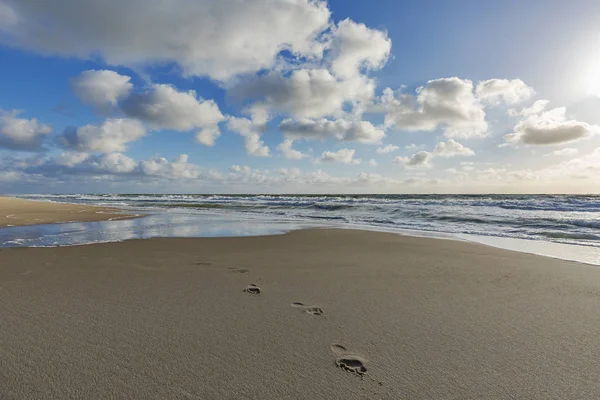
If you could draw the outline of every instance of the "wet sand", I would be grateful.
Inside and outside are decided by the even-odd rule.
[[[71,222],[88,222],[121,219],[135,217],[130,215],[126,215],[122,213],[117,209],[109,207],[100,207],[85,205],[36,201],[7,197],[0,197],[0,227],[56,223]]]
[[[600,268],[457,241],[407,237],[392,234],[344,230],[308,230],[267,237],[192,239],[153,239],[60,248],[16,248],[0,250],[0,398],[19,399],[211,399],[594,399],[600,392]]]

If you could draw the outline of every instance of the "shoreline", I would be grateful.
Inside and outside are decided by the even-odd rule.
[[[60,203],[23,199],[15,197],[10,197],[0,196],[0,228],[48,224],[57,224],[75,222],[87,222],[110,221],[134,218],[139,217],[138,215],[127,214],[118,208],[97,206],[69,203]]]
[[[334,228],[372,232],[388,232],[403,236],[422,238],[431,238],[481,244],[496,248],[599,266],[600,264],[600,249],[590,246],[557,243],[543,240],[533,240],[487,236],[401,229],[390,229],[366,225],[316,224],[290,223],[289,228],[284,221],[275,229],[267,227],[271,224],[265,223],[265,230],[248,231],[238,235],[229,233],[224,229],[222,234],[206,235],[199,229],[200,235],[178,235],[168,231],[165,236],[155,233],[160,231],[160,227],[140,227],[142,231],[146,229],[153,232],[148,236],[140,233],[140,238],[153,237],[213,237],[252,236],[277,235],[298,230],[311,229],[325,229]],[[26,216],[29,220],[22,220],[20,225],[15,224],[13,218],[10,225],[4,225],[0,216],[0,228],[27,227],[36,230],[36,226],[45,225],[38,234],[43,235],[55,235],[61,228],[53,225],[60,224],[128,220],[151,216],[156,214],[127,214],[128,210],[111,207],[66,203],[49,202],[7,197],[0,197],[0,210],[9,216],[17,211],[19,206],[27,211]],[[108,243],[136,239],[136,232],[122,239],[117,234],[106,240],[94,238],[89,242],[79,243],[34,244],[30,247],[72,246],[99,243]],[[6,246],[6,248],[22,246],[19,233],[15,232],[14,236],[6,235],[4,243],[12,243],[17,246]],[[195,224],[205,225],[205,221],[199,221]],[[21,232],[30,239],[29,233]],[[10,208],[5,204],[14,205]],[[2,211],[3,201],[5,206]]]
[[[0,397],[29,398],[238,398],[356,399],[373,398],[447,399],[462,398],[592,398],[600,389],[597,332],[600,328],[600,270],[586,265],[498,249],[482,244],[341,229],[316,229],[269,236],[217,238],[158,238],[68,247],[1,249],[0,254],[0,305],[4,313],[0,333],[3,382]],[[341,361],[360,362],[368,372],[362,377],[337,366]],[[253,295],[253,284],[261,291]]]

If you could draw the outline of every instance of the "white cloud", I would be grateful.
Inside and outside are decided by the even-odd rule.
[[[579,150],[576,148],[563,148],[565,149],[558,150],[545,154],[547,156],[573,156],[578,154]]]
[[[331,69],[336,76],[347,79],[352,77],[360,73],[361,69],[374,70],[381,69],[389,57],[391,46],[391,40],[387,37],[387,33],[382,31],[371,29],[362,24],[348,19],[338,22],[338,25],[333,34],[333,38],[330,45],[331,51]]]
[[[518,123],[514,128],[514,132],[504,136],[506,143],[514,145],[522,144],[527,145],[549,145],[573,142],[590,136],[600,132],[600,127],[595,125],[590,125],[584,122],[573,120],[568,120],[566,116],[566,110],[563,106],[542,113],[538,115],[532,115]]]
[[[362,75],[343,80],[338,79],[326,69],[309,69],[303,68],[295,70],[286,76],[279,72],[272,72],[262,76],[240,82],[229,91],[234,98],[255,100],[254,108],[270,110],[297,118],[318,118],[326,116],[340,116],[344,114],[343,107],[346,102],[367,102],[373,97],[375,86],[374,81]]]
[[[399,129],[413,131],[432,131],[441,126],[445,128],[446,137],[457,138],[464,138],[481,137],[486,135],[488,126],[485,120],[485,112],[480,102],[474,97],[472,81],[452,77],[428,81],[426,85],[417,89],[415,96],[399,92],[395,94],[390,88],[384,90],[379,106],[385,113],[385,122],[387,126],[395,126]]]
[[[431,166],[430,162],[433,157],[432,153],[425,151],[421,151],[416,153],[409,157],[405,157],[399,156],[394,159],[394,164],[401,164],[408,167],[423,168],[429,167]]]
[[[215,144],[216,140],[221,134],[220,130],[218,126],[204,128],[199,131],[196,136],[196,141],[201,144],[211,147]]]
[[[337,151],[338,152],[333,152],[327,151],[323,152],[320,158],[320,162],[334,162],[348,164],[358,164],[362,161],[354,158],[355,153],[355,149],[349,149],[345,148]]]
[[[240,173],[247,174],[251,172],[251,168],[247,166],[233,165],[230,167],[230,171],[236,173]]]
[[[373,167],[376,167],[377,165],[377,161],[374,159],[370,159],[368,162],[369,165]]]
[[[90,158],[90,154],[82,152],[72,152],[70,151],[62,153],[55,158],[55,163],[60,166],[70,167],[81,164],[85,161]]]
[[[17,118],[20,112],[15,110],[8,112],[0,110],[0,148],[5,148],[13,150],[30,151],[37,151],[41,150],[44,141],[52,131],[51,126],[40,123],[35,118],[29,119]]]
[[[528,99],[534,95],[535,91],[530,87],[525,84],[522,80],[518,79],[509,80],[505,79],[492,79],[478,82],[476,89],[476,95],[482,102],[493,105],[497,105],[503,103],[508,105],[512,105]]]
[[[0,182],[6,183],[10,183],[19,181],[23,181],[26,177],[23,173],[16,171],[0,171]],[[0,18],[2,17],[0,14]],[[1,3],[0,6],[1,8]]]
[[[507,115],[512,116],[522,116],[527,117],[536,114],[538,114],[545,110],[550,101],[546,100],[537,100],[529,107],[524,108],[519,111],[515,109],[510,109],[507,111]]]
[[[197,166],[189,163],[187,154],[182,154],[172,161],[159,157],[148,160],[136,161],[122,153],[114,152],[103,154],[91,154],[75,152],[66,152],[55,157],[47,159],[42,163],[31,162],[29,166],[24,166],[27,172],[41,175],[62,177],[66,175],[99,175],[112,177],[127,176],[129,180],[136,177],[143,178],[160,178],[176,180],[199,179],[201,174]]]
[[[67,128],[59,140],[65,146],[71,149],[81,152],[95,152],[108,153],[125,151],[128,143],[135,141],[143,137],[146,133],[142,124],[138,121],[130,119],[108,119],[101,125],[86,125],[78,128],[72,127]]]
[[[208,129],[208,132],[213,132],[213,136],[218,123],[225,119],[214,101],[199,99],[195,91],[181,92],[176,90],[173,86],[164,84],[154,84],[150,89],[139,93],[133,93],[123,101],[121,107],[124,113],[131,117],[136,118],[149,123],[156,128],[169,129],[184,131],[189,131],[195,129]]]
[[[389,144],[383,147],[380,147],[375,151],[379,154],[384,154],[394,152],[398,150],[399,150],[399,146]]]
[[[261,157],[268,157],[270,154],[270,150],[268,146],[264,145],[264,142],[260,140],[260,130],[264,127],[258,126],[249,119],[245,118],[230,117],[227,124],[229,129],[239,134],[244,138],[246,151],[249,155]]]
[[[596,182],[597,178],[600,173],[600,148],[596,148],[594,151],[583,156],[577,157],[570,160],[564,161],[546,168],[535,170],[528,169],[524,170],[509,172],[509,177],[515,178],[520,180],[533,181],[537,180],[551,182],[555,184],[564,184],[573,183],[574,180],[590,180],[590,182]]]
[[[285,158],[290,159],[298,160],[307,157],[308,155],[301,152],[292,148],[293,144],[293,140],[289,139],[285,140],[277,147],[279,151],[283,154]]]
[[[85,103],[100,109],[108,105],[116,106],[119,100],[129,94],[133,87],[129,76],[125,76],[109,70],[87,70],[76,77],[72,79],[71,83],[74,93]]]
[[[115,152],[94,156],[93,156],[83,161],[94,168],[99,172],[104,172],[118,174],[126,174],[131,173],[137,168],[137,163],[129,157],[121,153]]]
[[[7,30],[13,29],[16,25],[18,21],[17,16],[13,9],[6,4],[0,2],[0,28]]]
[[[285,119],[279,126],[280,129],[287,137],[295,139],[321,139],[334,138],[340,141],[353,141],[363,143],[379,143],[385,135],[384,131],[375,127],[368,121],[354,121],[342,119],[333,120],[321,119],[315,120],[305,119],[297,120]]]
[[[169,161],[163,157],[154,159],[147,161],[141,161],[139,164],[140,171],[147,176],[158,177],[172,179],[195,179],[200,178],[201,174],[197,166],[188,162],[189,158],[187,154],[182,154],[172,161]]]
[[[475,153],[470,149],[452,139],[448,139],[448,142],[439,142],[435,148],[433,153],[437,156],[445,157],[464,156],[473,156]]]
[[[130,77],[107,70],[88,70],[72,80],[73,90],[82,101],[93,106],[101,111],[108,106],[119,106],[122,112],[128,116],[144,122],[157,129],[169,129],[181,131],[187,131],[198,129],[196,138],[199,143],[212,147],[220,134],[218,124],[225,119],[215,101],[199,98],[195,91],[179,91],[171,85],[163,84],[154,84],[142,91],[131,93],[133,86],[130,82]]]
[[[301,57],[313,58],[321,55],[324,46],[317,38],[328,26],[330,14],[326,2],[318,0],[288,0],[284,1],[262,0],[245,1],[229,0],[129,0],[125,2],[118,0],[88,1],[55,0],[51,3],[28,0],[5,0],[0,13],[0,29],[10,42],[20,47],[45,53],[84,58],[101,57],[109,64],[130,66],[174,62],[178,64],[186,75],[205,75],[218,80],[225,80],[236,74],[252,72],[271,67],[276,63],[277,55],[283,50],[288,50]]]

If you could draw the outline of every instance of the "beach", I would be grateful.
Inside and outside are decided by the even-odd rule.
[[[133,216],[122,213],[116,208],[74,204],[34,201],[24,199],[8,197],[0,197],[0,227],[28,225],[73,222],[85,222],[102,221],[132,218]]]
[[[21,399],[115,398],[178,399],[569,399],[595,399],[599,390],[600,272],[599,267],[503,250],[467,242],[401,236],[396,234],[336,229],[316,229],[259,237],[186,239],[164,238],[68,247],[0,249],[0,398]]]

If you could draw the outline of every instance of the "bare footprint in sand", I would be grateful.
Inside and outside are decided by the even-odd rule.
[[[212,262],[202,261],[198,261],[200,262],[196,262],[195,265],[200,266],[212,266],[213,264]]]
[[[306,312],[307,313],[313,315],[320,316],[324,315],[324,314],[323,310],[319,307],[306,305],[300,302],[294,302],[293,304],[292,302],[292,307],[299,308]]]
[[[234,273],[238,273],[242,274],[244,273],[248,273],[249,271],[248,269],[244,269],[231,267],[230,266],[229,270]]]
[[[250,284],[242,291],[252,294],[257,295],[261,293],[261,289],[256,285],[254,284]]]
[[[367,370],[365,366],[365,361],[362,357],[349,355],[347,356],[341,357],[336,360],[336,365],[340,368],[344,370],[355,374],[361,376],[367,373]]]
[[[337,356],[335,363],[338,367],[345,371],[353,373],[358,376],[362,376],[367,374],[367,369],[365,365],[367,361],[363,358],[357,355],[348,353],[347,348],[340,344],[333,344],[331,347],[332,352]]]

